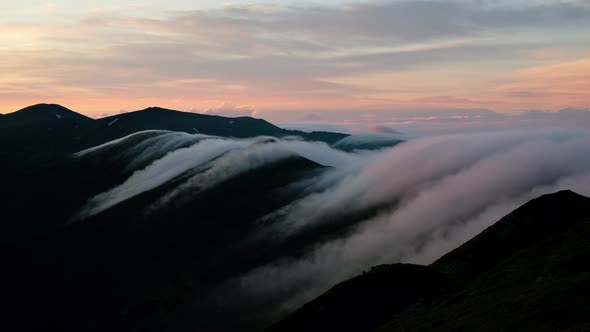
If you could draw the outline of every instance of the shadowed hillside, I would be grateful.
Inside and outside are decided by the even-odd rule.
[[[587,300],[590,290],[590,199],[567,190],[535,199],[506,216],[474,238],[429,266],[397,265],[375,267],[367,273],[338,285],[269,329],[271,331],[332,330],[345,331],[475,331],[581,331],[589,326],[590,305]]]

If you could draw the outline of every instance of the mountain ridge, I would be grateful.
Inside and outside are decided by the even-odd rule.
[[[0,157],[8,161],[0,166],[0,172],[20,172],[36,165],[51,163],[64,158],[70,154],[145,130],[164,130],[179,131],[194,134],[203,134],[226,137],[246,138],[260,136],[284,137],[291,136],[298,136],[304,139],[332,144],[348,136],[348,134],[325,132],[308,133],[280,128],[264,120],[247,117],[232,118],[214,115],[178,111],[157,107],[153,107],[98,119],[92,119],[58,104],[42,104],[29,106],[12,113],[0,117]]]

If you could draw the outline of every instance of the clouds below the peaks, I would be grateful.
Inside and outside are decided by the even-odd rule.
[[[131,175],[125,182],[103,193],[97,195],[89,201],[78,215],[78,218],[82,219],[94,215],[141,193],[155,188],[171,180],[192,168],[197,167],[217,157],[230,150],[245,146],[248,143],[238,141],[218,139],[204,139],[189,147],[177,149],[168,153],[160,159],[156,160],[144,169],[138,170]],[[158,141],[167,141],[169,137],[158,137]],[[152,152],[159,147],[152,145]]]
[[[543,111],[528,111],[510,115],[504,114],[483,109],[414,110],[386,111],[367,111],[363,112],[347,111],[336,111],[323,114],[323,119],[302,121],[296,118],[296,114],[291,115],[294,121],[280,124],[282,127],[307,131],[325,130],[352,133],[374,132],[379,133],[387,133],[404,138],[411,138],[427,136],[436,136],[442,134],[529,130],[536,129],[577,129],[581,130],[590,128],[590,110],[582,109],[567,108],[555,112]]]
[[[430,137],[405,143],[385,152],[365,165],[358,173],[352,173],[338,184],[322,193],[308,196],[290,206],[269,236],[274,236],[282,241],[306,229],[312,229],[324,222],[338,223],[341,218],[329,218],[331,214],[342,215],[344,211],[349,212],[388,202],[390,206],[376,215],[360,223],[351,231],[339,238],[313,246],[304,257],[278,261],[255,269],[235,280],[247,298],[253,301],[275,297],[279,300],[275,310],[291,310],[308,301],[341,280],[351,277],[372,266],[385,263],[406,262],[427,264],[468,240],[522,204],[540,195],[569,188],[586,195],[590,195],[590,158],[586,152],[590,142],[590,136],[582,131],[528,131],[524,133],[504,132]]]
[[[434,133],[411,139],[392,148],[370,152],[344,152],[322,143],[264,137],[248,139],[233,139],[185,134],[179,135],[163,132],[150,132],[134,135],[79,154],[79,158],[95,154],[99,157],[115,146],[144,162],[129,161],[137,167],[124,182],[90,199],[80,213],[81,218],[97,214],[137,195],[165,185],[153,202],[146,205],[148,210],[185,202],[230,179],[279,161],[298,156],[325,166],[294,180],[288,185],[302,193],[278,209],[252,221],[252,226],[234,246],[247,254],[249,249],[262,245],[269,250],[277,248],[277,256],[251,266],[237,275],[228,276],[209,295],[226,299],[229,293],[235,301],[228,305],[224,300],[223,311],[245,304],[270,317],[294,309],[337,283],[375,265],[386,263],[407,262],[427,264],[471,238],[530,199],[559,190],[570,189],[584,195],[590,195],[590,135],[586,127],[545,128],[523,126],[516,121],[512,127],[488,127],[485,132]],[[525,119],[556,117],[581,117],[579,111],[564,110],[559,113],[534,112],[521,115]],[[282,245],[296,245],[297,255],[285,254],[280,251]],[[481,110],[490,120],[499,117]],[[137,135],[144,135],[143,141],[133,142]],[[316,239],[308,234],[321,234]],[[146,141],[151,149],[144,149]]]
[[[75,154],[77,158],[96,155],[106,158],[124,158],[127,162],[126,172],[131,174],[124,182],[90,199],[73,219],[80,220],[100,213],[124,201],[165,184],[176,178],[202,166],[207,167],[188,178],[179,186],[165,195],[155,207],[159,207],[176,198],[190,199],[195,191],[206,190],[237,175],[292,156],[300,156],[324,166],[350,168],[365,164],[374,153],[367,152],[349,153],[337,150],[324,143],[300,141],[296,139],[278,140],[266,137],[247,139],[232,139],[210,136],[158,131],[146,131],[128,136]],[[109,156],[112,147],[123,151],[122,156]]]

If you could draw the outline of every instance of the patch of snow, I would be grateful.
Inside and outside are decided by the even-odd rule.
[[[197,129],[193,127],[192,129],[197,133],[200,134],[200,133]]]
[[[107,126],[110,126],[117,122],[117,121],[120,119],[116,118],[115,119],[110,122],[109,122]]]
[[[62,116],[56,113],[55,114],[58,120],[63,118],[62,117]]]

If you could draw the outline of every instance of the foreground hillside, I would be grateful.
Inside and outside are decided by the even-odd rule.
[[[590,293],[590,199],[567,190],[535,199],[516,210],[474,238],[429,266],[402,264],[379,266],[360,276],[339,284],[268,330],[273,331],[333,330],[338,331],[494,331],[581,331],[590,327],[590,304],[587,300]]]

